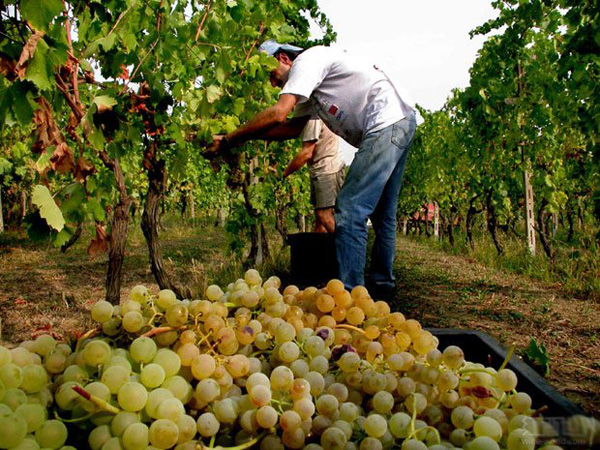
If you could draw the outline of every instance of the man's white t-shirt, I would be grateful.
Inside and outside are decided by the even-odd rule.
[[[308,162],[309,173],[312,178],[318,177],[319,175],[332,174],[336,173],[343,168],[344,164],[340,157],[339,148],[339,138],[319,119],[310,119],[302,132],[301,138],[303,142],[316,142],[312,157]]]
[[[330,129],[354,146],[359,147],[361,142],[368,133],[380,130],[395,123],[410,114],[412,109],[405,99],[401,98],[394,86],[387,76],[373,65],[352,57],[343,51],[331,47],[317,46],[303,51],[294,61],[290,70],[288,80],[279,94],[293,94],[300,98],[295,110],[294,116],[318,115]]]

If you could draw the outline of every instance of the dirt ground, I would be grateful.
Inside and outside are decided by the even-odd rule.
[[[560,291],[558,286],[544,284],[526,277],[484,266],[471,259],[461,256],[451,256],[429,246],[407,238],[399,238],[396,274],[399,283],[395,307],[429,327],[474,329],[488,333],[507,348],[514,343],[518,355],[524,353],[532,337],[539,343],[544,343],[550,358],[550,373],[547,380],[569,399],[583,407],[589,413],[600,418],[600,304],[593,300],[571,297]]]
[[[550,359],[549,382],[567,397],[582,406],[587,412],[600,418],[600,304],[596,301],[570,297],[560,291],[559,287],[484,266],[464,256],[450,256],[426,244],[400,237],[398,244],[396,273],[399,286],[392,306],[429,327],[476,329],[487,332],[507,347],[514,343],[518,353],[523,353],[532,336],[546,345]],[[67,253],[30,244],[24,240],[0,247],[0,338],[5,343],[16,343],[48,331],[67,338],[92,327],[88,309],[104,296],[106,259],[88,260],[83,242]],[[176,279],[200,291],[223,275],[230,263],[224,231],[209,224],[167,230],[163,239],[164,255],[168,267],[176,273]],[[149,268],[146,247],[139,233],[132,233],[126,255],[122,294],[124,298],[135,284],[144,284],[154,291],[158,290]]]
[[[88,313],[95,302],[104,298],[107,256],[91,260],[85,251],[90,239],[85,232],[79,242],[65,254],[58,249],[31,244],[25,238],[13,244],[0,246],[0,342],[20,342],[46,332],[52,332],[66,338],[94,327]],[[203,291],[229,263],[226,253],[227,242],[224,230],[206,222],[177,228],[167,225],[163,246],[164,265],[174,274],[174,280],[191,287],[194,292]],[[138,284],[145,284],[155,294],[159,289],[150,270],[147,247],[135,222],[131,227],[124,264],[121,297],[126,298],[131,288]]]

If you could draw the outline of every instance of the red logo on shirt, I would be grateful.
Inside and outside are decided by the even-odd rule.
[[[332,106],[328,109],[328,113],[332,115],[335,115],[337,113],[338,109],[339,108],[335,105],[330,105]]]

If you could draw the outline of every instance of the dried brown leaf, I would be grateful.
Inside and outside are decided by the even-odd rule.
[[[40,97],[35,100],[38,104],[39,108],[34,111],[33,120],[35,127],[35,140],[32,147],[32,151],[35,153],[41,153],[49,147],[53,145],[57,145],[64,142],[64,138],[59,128],[54,119],[51,106],[44,97]]]
[[[82,157],[79,157],[76,165],[74,169],[74,174],[77,181],[81,183],[85,183],[86,178],[96,172],[94,165]]]
[[[70,149],[66,143],[62,142],[57,145],[50,159],[51,167],[58,172],[64,174],[74,171],[75,167],[75,161],[73,153]]]
[[[87,252],[91,259],[93,259],[98,256],[104,253],[108,252],[109,246],[109,238],[106,232],[105,227],[99,224],[96,224],[96,238],[91,241],[90,245],[87,250]]]
[[[36,31],[29,39],[23,48],[18,62],[15,68],[15,73],[19,78],[23,78],[26,70],[28,61],[34,56],[38,43],[43,36],[44,36],[44,32]]]

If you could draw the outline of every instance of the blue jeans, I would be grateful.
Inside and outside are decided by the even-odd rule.
[[[367,245],[367,218],[371,219],[375,235],[371,256],[371,283],[386,288],[392,288],[396,285],[393,270],[396,242],[396,216],[398,199],[408,152],[416,130],[416,119],[414,114],[384,129],[368,134],[364,139],[352,163],[336,202],[335,215],[336,224],[335,228],[336,250],[339,267],[339,276],[347,288],[365,284],[364,275]]]

